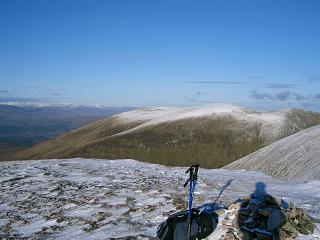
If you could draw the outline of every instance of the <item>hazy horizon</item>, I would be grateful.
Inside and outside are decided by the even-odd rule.
[[[179,107],[195,107],[199,106],[199,107],[213,104],[229,104],[238,106],[253,110],[260,112],[264,112],[264,111],[268,112],[277,111],[288,109],[302,109],[307,111],[320,112],[320,110],[316,110],[300,107],[291,106],[277,107],[273,107],[267,106],[263,107],[260,103],[242,104],[236,104],[228,102],[217,102],[199,103],[195,103],[191,105],[150,105],[152,104],[146,105],[118,105],[114,106],[99,104],[76,104],[72,103],[54,102],[0,102],[0,105],[5,105],[19,107],[40,107],[38,108],[47,107],[67,107],[76,108],[80,107],[97,108],[108,109],[106,108],[124,109],[128,109],[124,111],[128,111],[139,108],[144,108]]]

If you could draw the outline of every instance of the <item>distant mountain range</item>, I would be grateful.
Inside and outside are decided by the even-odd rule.
[[[222,167],[261,148],[278,140],[307,128],[320,124],[320,114],[296,109],[290,109],[274,112],[259,112],[228,104],[212,104],[210,105],[183,108],[179,107],[148,108],[129,111],[92,123],[43,143],[39,144],[10,156],[10,159],[37,159],[78,157],[111,159],[128,158],[169,165],[185,166],[198,161],[202,167],[213,168]]]
[[[305,181],[320,180],[320,124],[319,126],[312,127],[295,134],[282,139],[253,153],[226,166],[227,169],[242,169],[259,171],[277,178],[298,181],[296,180]]]
[[[80,127],[96,120],[117,114],[132,109],[132,108],[91,107],[67,105],[45,106],[28,105],[28,104],[19,106],[0,104],[0,159],[6,159],[12,153],[25,148],[29,147],[34,144],[44,141],[56,136]]]

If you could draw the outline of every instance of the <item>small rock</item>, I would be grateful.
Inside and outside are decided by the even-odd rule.
[[[267,234],[257,232],[256,235],[257,235],[257,239],[260,240],[273,240],[272,236],[266,235]]]
[[[246,216],[242,215],[238,213],[237,213],[233,219],[232,220],[232,226],[236,228],[240,228],[241,225],[243,225],[243,223],[246,218]]]
[[[237,210],[241,208],[242,206],[242,202],[236,202],[238,203],[231,204],[229,208],[229,210]]]
[[[236,239],[233,233],[231,232],[227,232],[224,236],[223,240],[236,240]]]
[[[221,209],[217,210],[214,212],[219,216],[223,216],[221,215],[225,214],[225,210]]]
[[[273,211],[275,209],[269,208],[261,208],[263,209],[258,209],[258,213],[263,216],[266,217],[270,215]]]
[[[248,208],[240,208],[238,212],[239,215],[249,216],[250,214],[250,212]]]
[[[250,238],[250,234],[247,232],[243,231],[239,231],[235,233],[236,237],[241,240],[250,240],[253,238]]]
[[[267,206],[268,205],[270,207],[272,206],[278,208],[279,208],[279,207],[281,203],[279,200],[279,204],[277,200],[277,199],[270,195],[266,195],[264,199],[264,200]]]
[[[251,217],[247,218],[243,223],[246,227],[250,228],[254,228],[258,226],[258,222],[257,219],[255,219]]]

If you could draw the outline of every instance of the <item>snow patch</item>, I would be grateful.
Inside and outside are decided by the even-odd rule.
[[[130,160],[113,160],[67,159],[65,160],[53,160],[0,162],[0,187],[1,191],[0,206],[0,238],[11,238],[18,239],[24,237],[42,239],[97,239],[124,238],[151,239],[156,236],[156,227],[172,213],[184,209],[184,205],[188,200],[187,189],[182,187],[187,177],[185,173],[186,168],[176,167],[169,167]],[[320,182],[315,181],[308,183],[294,184],[272,178],[263,174],[251,171],[236,171],[221,169],[208,170],[199,168],[199,177],[194,202],[195,206],[213,202],[226,183],[232,179],[231,185],[223,191],[218,203],[227,205],[239,198],[254,191],[256,182],[263,181],[267,186],[267,192],[303,208],[315,219],[320,219],[320,198],[319,194]],[[219,239],[219,226],[209,239]],[[312,238],[300,238],[304,239],[315,239],[320,235],[316,231]],[[22,173],[28,178],[18,178]]]

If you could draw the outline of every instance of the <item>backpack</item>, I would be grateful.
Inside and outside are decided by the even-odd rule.
[[[188,214],[188,210],[184,210],[186,211],[181,211],[169,216],[167,220],[159,225],[157,229],[157,238],[161,240],[187,240],[187,228]],[[218,221],[218,216],[215,212],[201,211],[201,209],[192,209],[192,214],[191,235],[191,239],[202,239],[208,236],[213,232],[217,225]]]

